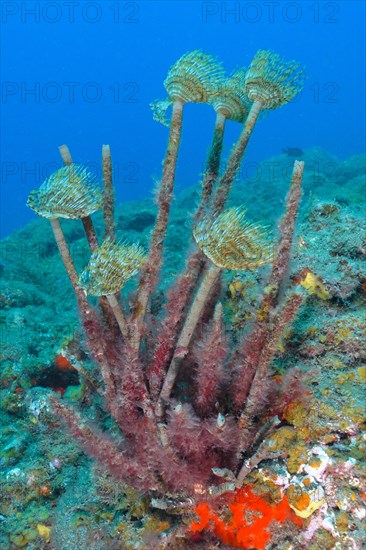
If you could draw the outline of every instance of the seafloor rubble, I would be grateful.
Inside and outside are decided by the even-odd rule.
[[[109,432],[115,430],[100,405],[94,376],[87,376],[95,370],[86,349],[80,349],[75,301],[48,225],[36,220],[1,242],[1,363],[0,392],[1,422],[0,481],[0,547],[39,549],[130,549],[202,547],[198,532],[192,540],[192,525],[199,520],[191,516],[184,519],[186,526],[172,535],[176,520],[172,514],[151,510],[147,500],[102,472],[80,449],[60,424],[48,403],[48,395],[57,392],[70,401],[80,405]],[[292,283],[300,283],[307,291],[306,306],[281,342],[274,365],[276,376],[282,377],[288,367],[297,366],[307,388],[306,400],[290,402],[283,417],[284,425],[270,438],[273,450],[287,453],[281,458],[261,463],[248,477],[247,482],[259,499],[279,504],[283,493],[299,521],[273,525],[268,549],[361,549],[365,539],[366,485],[364,462],[366,442],[364,393],[366,378],[365,319],[364,311],[366,292],[364,212],[365,202],[365,157],[355,156],[343,162],[317,147],[304,152],[305,165],[304,192],[291,269]],[[289,182],[283,175],[292,162],[286,155],[268,159],[258,172],[261,178],[236,183],[231,196],[230,205],[247,205],[256,221],[265,220],[275,230]],[[197,187],[184,191],[174,202],[166,249],[162,281],[151,306],[158,316],[164,302],[164,294],[183,263],[190,221],[186,211],[193,211],[199,195]],[[258,274],[227,272],[223,292],[223,301],[226,320],[238,336],[257,310],[263,271]],[[117,211],[117,232],[146,246],[155,218],[154,201],[147,200],[127,204]],[[83,268],[89,256],[80,223],[72,221],[64,227],[76,267]],[[231,548],[213,534],[210,548]],[[84,379],[65,356],[65,349],[83,369]],[[128,284],[124,291],[126,301],[133,286]],[[101,219],[96,216],[96,228],[101,230]],[[226,524],[234,526],[229,516]]]

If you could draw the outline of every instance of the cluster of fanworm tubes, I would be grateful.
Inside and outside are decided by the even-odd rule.
[[[273,52],[259,51],[248,70],[241,70],[226,79],[220,64],[206,53],[195,51],[183,56],[170,70],[165,85],[169,99],[152,105],[162,120],[167,108],[172,107],[168,145],[157,200],[157,215],[147,257],[140,261],[138,250],[117,242],[115,234],[112,165],[109,146],[102,146],[103,190],[100,206],[104,214],[105,233],[103,243],[99,245],[90,215],[96,208],[85,206],[78,215],[76,208],[90,199],[88,188],[83,188],[84,175],[73,161],[67,146],[59,147],[67,172],[55,180],[58,187],[50,189],[50,180],[30,197],[28,205],[50,220],[62,259],[75,292],[88,347],[99,367],[103,384],[99,384],[106,408],[121,430],[124,439],[117,442],[105,432],[84,421],[81,414],[56,397],[51,398],[53,407],[82,446],[117,478],[154,497],[154,506],[167,509],[175,499],[184,508],[205,496],[210,498],[241,487],[246,476],[260,461],[275,456],[265,441],[280,423],[279,417],[291,393],[296,392],[297,372],[290,371],[281,382],[274,382],[270,367],[282,334],[295,317],[304,298],[300,292],[286,290],[292,242],[301,193],[303,162],[295,161],[286,207],[279,229],[278,244],[270,247],[261,228],[247,222],[239,209],[224,210],[227,199],[258,117],[262,110],[273,109],[290,101],[301,88],[302,78],[297,64],[283,61]],[[163,311],[153,317],[150,311],[151,299],[159,281],[181,135],[184,105],[188,102],[210,103],[216,111],[214,136],[201,186],[201,199],[194,217],[194,237],[185,268],[169,291]],[[223,308],[220,302],[220,278],[224,269],[255,269],[271,261],[272,266],[252,325],[244,338],[234,345],[224,324]],[[81,218],[92,254],[88,275],[80,277],[75,268],[58,218]],[[223,175],[219,177],[225,122],[229,118],[242,124],[242,131],[230,155]],[[113,281],[119,280],[121,287],[140,267],[140,277],[136,293],[131,299],[133,307],[126,311]],[[92,307],[84,292],[93,276],[99,278],[94,285],[100,284],[98,306]],[[61,188],[71,183],[81,191],[68,200]],[[59,197],[57,207],[51,207],[55,194]],[[78,365],[81,375],[92,376]],[[45,197],[52,191],[52,197],[47,206]]]

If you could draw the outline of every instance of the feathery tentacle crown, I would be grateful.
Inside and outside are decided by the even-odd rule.
[[[80,287],[84,289],[87,295],[95,296],[110,295],[119,292],[126,283],[130,279],[137,274],[145,258],[144,250],[138,244],[115,243],[110,239],[106,239],[98,249],[91,256],[89,263],[80,276],[79,281]]]
[[[212,105],[216,112],[222,112],[227,119],[236,121],[241,123],[244,122],[248,114],[250,107],[250,103],[244,94],[244,88],[246,69],[242,68],[235,72],[228,78],[223,81],[214,92],[210,94],[208,102]]]
[[[275,109],[287,103],[293,99],[302,88],[305,78],[304,70],[299,63],[292,61],[289,62],[282,59],[277,53],[267,50],[259,50],[256,54],[246,74],[245,79],[244,91],[250,101],[260,100],[263,109]]]
[[[194,50],[183,55],[170,69],[164,83],[165,88],[169,96],[173,100],[179,100],[184,103],[191,102],[207,102],[210,91],[213,91],[217,85],[219,85],[224,77],[224,71],[222,67],[214,57],[200,50]]]
[[[86,217],[90,215],[101,208],[102,202],[101,192],[95,181],[94,177],[85,167],[75,164],[61,168],[49,176],[40,187],[39,189],[31,191],[26,204],[35,211],[40,216],[46,218],[57,218],[78,219]]]
[[[154,120],[167,125],[166,112],[173,101],[178,100],[183,103],[194,102],[208,102],[209,95],[214,92],[224,79],[224,70],[220,63],[212,56],[200,50],[194,50],[183,55],[170,69],[164,83],[165,88],[168,94],[168,99],[155,101],[151,104]]]
[[[194,229],[193,234],[197,244],[206,256],[218,267],[233,270],[253,270],[271,261],[272,257],[271,246],[267,239],[268,235],[265,229],[259,225],[251,223],[245,218],[245,211],[238,208],[233,208],[225,211],[214,220],[206,218],[201,221]]]

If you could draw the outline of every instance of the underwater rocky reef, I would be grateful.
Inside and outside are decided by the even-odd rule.
[[[167,124],[167,109],[172,107],[169,142],[162,180],[155,200],[136,201],[114,208],[110,150],[103,146],[103,194],[83,166],[74,163],[66,146],[59,148],[65,165],[29,196],[29,205],[46,220],[36,220],[1,242],[2,283],[0,301],[2,329],[1,352],[1,466],[0,547],[40,549],[260,548],[361,549],[365,539],[366,487],[364,460],[366,442],[364,396],[366,364],[364,308],[366,295],[364,210],[365,202],[365,156],[358,156],[342,161],[317,147],[302,151],[300,162],[285,154],[263,161],[257,180],[241,182],[237,172],[260,110],[276,108],[291,100],[301,85],[299,65],[282,61],[275,53],[260,51],[249,69],[226,77],[215,60],[201,52],[189,52],[170,69],[165,85],[169,99],[153,103],[156,119]],[[173,199],[174,168],[178,155],[183,106],[187,101],[211,103],[217,114],[215,131],[202,182]],[[226,118],[242,123],[242,132],[224,170],[219,164]]]

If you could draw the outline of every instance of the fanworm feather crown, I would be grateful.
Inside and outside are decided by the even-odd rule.
[[[305,78],[304,71],[297,62],[284,60],[276,53],[266,50],[259,50],[256,54],[246,74],[245,81],[245,92],[248,98],[252,101],[256,100],[262,103],[262,109],[275,109],[287,103],[293,99],[302,88]]]
[[[165,88],[168,93],[168,98],[163,100],[158,100],[151,103],[154,119],[168,127],[169,123],[166,117],[166,112],[173,102],[178,101],[184,104],[189,102],[200,103],[207,103],[211,94],[214,94],[224,81],[225,75],[222,65],[212,56],[200,50],[194,50],[183,55],[170,69],[164,83]]]
[[[233,270],[253,270],[271,261],[272,256],[271,251],[271,247],[267,240],[267,235],[265,229],[258,225],[251,223],[246,219],[244,210],[236,208],[232,208],[227,210],[213,220],[206,218],[196,226],[193,232],[196,243],[208,258],[218,267]]]
[[[244,88],[246,69],[242,68],[232,74],[229,78],[225,79],[215,92],[210,94],[208,101],[217,112],[221,112],[227,119],[239,122],[244,122],[249,112],[250,104],[244,93]]]
[[[89,170],[81,165],[73,164],[61,168],[49,176],[40,187],[40,188],[31,192],[27,201],[27,205],[39,215],[46,218],[58,218],[77,219],[84,218],[101,209],[101,192],[97,185],[94,177]]]
[[[165,88],[169,96],[173,100],[179,100],[184,103],[191,102],[207,102],[210,91],[214,89],[220,84],[224,77],[224,70],[220,63],[212,56],[200,50],[194,50],[183,55],[170,69],[164,83]]]
[[[96,296],[109,295],[119,292],[129,279],[137,274],[144,260],[144,251],[139,245],[135,244],[129,245],[125,243],[114,243],[111,239],[106,239],[101,246],[94,251],[86,268],[82,273],[79,279],[79,284],[85,291],[88,295]]]

